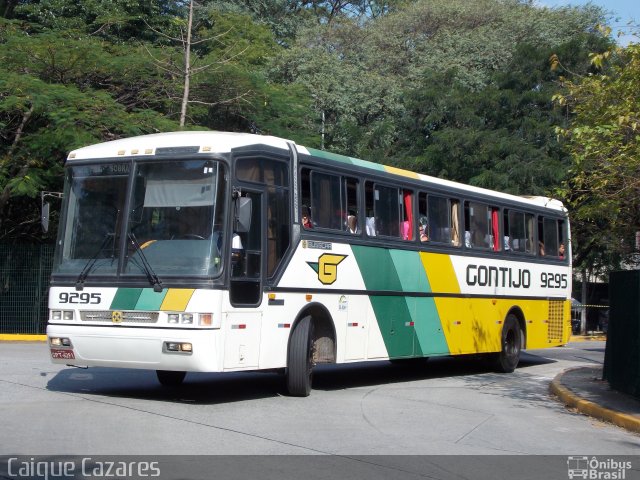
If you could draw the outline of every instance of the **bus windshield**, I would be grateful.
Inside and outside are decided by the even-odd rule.
[[[66,197],[67,201],[66,215],[60,228],[59,245],[53,273],[81,275],[79,282],[88,276],[99,275],[150,276],[150,271],[161,278],[177,276],[215,276],[221,269],[222,230],[224,207],[224,182],[223,165],[211,160],[141,162],[132,169],[130,163],[118,163],[70,167],[67,173]],[[129,180],[133,181],[133,188],[128,188]],[[126,201],[129,190],[132,198]],[[126,205],[130,206],[126,216]]]

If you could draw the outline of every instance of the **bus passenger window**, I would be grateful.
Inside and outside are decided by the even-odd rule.
[[[400,214],[401,200],[400,193],[398,188],[379,185],[375,185],[374,196],[374,210],[377,233],[379,235],[398,238],[401,238],[400,225],[401,227]]]
[[[343,180],[344,196],[343,194],[344,202],[343,210],[346,214],[346,222],[345,229],[348,233],[360,235],[361,231],[358,221],[360,209],[359,208],[359,194],[358,196],[359,188],[359,182],[357,178],[345,177]]]
[[[419,241],[422,243],[429,241],[428,209],[427,206],[427,195],[421,191],[418,196],[418,227],[419,231],[418,236]]]
[[[403,204],[401,210],[403,215],[403,219],[401,227],[402,236],[403,240],[414,240],[414,231],[413,210],[413,196],[412,191],[408,190],[403,190],[402,195],[402,200]]]
[[[375,218],[374,207],[374,187],[372,182],[365,182],[365,211],[366,215],[365,222],[365,229],[367,236],[372,237],[377,236],[376,222]]]
[[[491,230],[490,232],[491,216],[490,209],[485,205],[468,201],[464,203],[465,227],[465,247],[472,248],[488,249],[491,245]]]

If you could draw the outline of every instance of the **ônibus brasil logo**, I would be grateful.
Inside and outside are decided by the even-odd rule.
[[[592,480],[626,480],[626,470],[633,468],[630,461],[625,461],[608,458],[604,460],[600,460],[594,456],[591,459],[587,456],[569,456],[567,460],[568,475],[569,479],[579,478]]]

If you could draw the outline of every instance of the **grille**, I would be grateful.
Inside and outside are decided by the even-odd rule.
[[[159,315],[159,312],[129,311],[122,311],[122,323],[157,323]],[[113,311],[83,311],[81,314],[81,320],[89,322],[98,322],[113,323],[112,316]]]
[[[560,342],[563,337],[564,315],[564,301],[549,301],[548,322],[548,342]]]

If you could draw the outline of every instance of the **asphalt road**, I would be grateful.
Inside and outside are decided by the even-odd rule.
[[[640,450],[640,436],[566,409],[548,393],[549,382],[557,373],[572,366],[603,363],[605,342],[575,343],[563,348],[524,352],[519,368],[512,374],[493,374],[479,360],[446,358],[430,359],[426,364],[392,365],[387,362],[318,367],[314,374],[314,389],[308,399],[283,396],[283,379],[277,373],[188,374],[182,387],[170,390],[159,385],[154,372],[103,368],[77,369],[50,364],[45,343],[3,342],[0,347],[0,455],[144,455],[261,454],[396,455],[482,455],[509,454],[564,455],[637,455]]]

